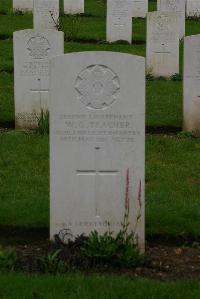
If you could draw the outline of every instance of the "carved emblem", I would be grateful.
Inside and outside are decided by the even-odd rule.
[[[156,22],[156,30],[157,32],[161,32],[168,31],[169,29],[169,19],[167,15],[161,15],[157,17]]]
[[[75,83],[75,88],[77,92],[77,98],[87,107],[93,109],[104,109],[108,107],[118,99],[120,87],[120,82],[118,77],[111,69],[106,66],[96,64],[98,65],[93,65],[89,66],[83,70],[81,72],[78,76]]]
[[[178,5],[177,0],[168,0],[168,5],[169,7],[174,9],[176,11],[178,8],[177,3]]]
[[[48,40],[45,37],[38,35],[34,37],[30,38],[27,44],[27,50],[29,51],[29,55],[34,59],[43,59],[47,57],[50,50],[50,44]]]

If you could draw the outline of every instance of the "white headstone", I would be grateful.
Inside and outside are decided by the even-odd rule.
[[[84,0],[64,0],[64,13],[67,14],[79,14],[84,13]]]
[[[157,8],[160,12],[176,12],[178,16],[178,21],[177,25],[179,30],[179,38],[182,39],[185,35],[185,0],[156,0],[158,1]]]
[[[169,77],[174,74],[179,73],[179,33],[177,29],[177,17],[176,13],[162,12],[153,12],[147,14],[147,49],[146,60],[147,72],[157,77],[158,76]]]
[[[200,17],[200,0],[187,0],[187,16],[190,17]]]
[[[34,0],[34,13],[33,17],[34,29],[38,30],[49,29],[57,29],[57,26],[59,22],[59,0]]]
[[[135,17],[140,17],[145,18],[147,14],[148,10],[148,0],[132,0],[133,2],[133,11],[132,16]]]
[[[136,232],[135,236],[141,250],[144,249],[144,163],[145,111],[144,106],[145,98],[145,67],[144,58],[127,54],[107,52],[86,52],[84,53],[68,54],[52,59],[51,64],[51,84],[50,99],[51,103],[50,134],[50,140],[51,214],[50,232],[52,240],[61,230],[68,229],[75,236],[83,233],[87,235],[95,230],[101,233],[108,231],[118,232],[122,228],[121,224],[124,218],[124,213],[129,211],[128,219],[130,223],[129,230]]]
[[[32,11],[33,9],[33,0],[13,0],[13,10],[25,12]]]
[[[200,137],[200,33],[199,35],[189,36],[185,38],[184,45],[184,102],[184,130],[192,132],[198,137]]]
[[[37,118],[41,112],[41,109],[45,110],[49,110],[49,58],[50,58],[56,55],[63,54],[64,50],[64,41],[63,33],[55,30],[49,30],[37,31],[29,29],[31,30],[25,30],[14,32],[13,38],[14,40],[14,71],[15,93],[15,122],[17,128],[35,128],[37,125]]]
[[[129,42],[130,44],[132,41],[132,7],[133,5],[132,0],[108,0],[107,3],[107,40],[108,42],[112,42],[120,40],[124,40]]]

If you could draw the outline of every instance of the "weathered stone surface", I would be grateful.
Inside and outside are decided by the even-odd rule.
[[[132,16],[135,17],[140,17],[145,18],[147,14],[148,10],[148,0],[132,0],[133,4],[133,11]]]
[[[41,109],[45,110],[49,110],[49,58],[50,58],[56,55],[63,54],[64,50],[64,38],[63,33],[55,30],[45,30],[41,31],[29,30],[24,30],[20,31],[14,32],[13,38],[14,44],[14,71],[15,93],[15,118],[16,128],[35,128],[37,125],[37,117],[41,114]]]
[[[155,12],[147,14],[147,47],[146,60],[147,72],[157,77],[158,76],[169,77],[176,73],[179,73],[179,33],[177,29],[177,17],[176,13],[162,12]]]
[[[33,0],[13,0],[13,10],[25,12],[32,11],[33,9]]]
[[[133,5],[132,0],[108,0],[107,3],[107,41],[112,42],[120,40],[124,40],[129,42],[130,44],[132,40],[132,9]]]
[[[187,16],[190,17],[200,17],[200,0],[187,0]]]
[[[200,35],[196,35],[192,36],[185,37],[184,44],[184,101],[184,119],[183,130],[193,132],[196,136],[200,137]]]
[[[145,115],[144,103],[145,93],[145,69],[144,58],[127,54],[107,52],[83,52],[85,53],[68,54],[51,59],[50,120],[50,141],[51,213],[50,233],[52,238],[62,230],[67,229],[74,236],[84,233],[86,235],[95,230],[101,233],[108,231],[119,232],[124,218],[124,213],[130,211],[128,216],[130,223],[129,230],[135,231],[135,236],[141,250],[144,250],[144,147],[145,125],[144,121]]]
[[[64,0],[64,12],[67,14],[79,14],[84,13],[84,0]]]
[[[176,12],[178,17],[177,22],[177,24],[179,32],[179,38],[182,39],[185,35],[185,0],[157,0],[157,7],[158,11],[163,12]]]
[[[59,0],[34,0],[34,13],[33,17],[34,29],[38,30],[49,29],[57,29],[57,26],[59,22]]]

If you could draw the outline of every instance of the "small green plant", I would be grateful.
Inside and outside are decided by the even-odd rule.
[[[56,29],[64,32],[64,40],[67,41],[74,41],[76,40],[80,29],[81,21],[81,15],[78,14],[74,15],[60,15],[58,19],[59,20],[55,20],[53,16],[53,13],[50,12],[51,17],[55,25],[55,28],[58,28]]]
[[[0,271],[13,271],[15,269],[17,258],[16,251],[13,249],[9,248],[5,249],[1,247],[0,248]]]
[[[37,118],[37,132],[42,135],[49,134],[49,112],[48,110],[44,111],[42,108],[40,114]]]
[[[68,15],[64,18],[66,18],[66,23],[62,22],[62,17],[60,20],[60,27],[64,32],[65,37],[65,41],[75,41],[77,38],[78,34],[80,30],[81,24],[81,19],[79,15]]]
[[[177,73],[173,75],[172,75],[170,79],[173,81],[182,81],[183,79],[182,74],[178,73]]]
[[[64,262],[59,258],[59,255],[61,251],[61,249],[59,249],[55,251],[50,251],[41,261],[42,265],[42,269],[44,273],[50,273],[54,274],[58,273],[62,273],[66,271],[66,267]]]
[[[94,260],[105,262],[109,262],[109,264],[127,267],[135,267],[144,264],[144,258],[139,252],[136,242],[135,233],[137,228],[138,222],[141,216],[141,209],[142,205],[141,200],[141,180],[139,183],[138,201],[139,207],[139,212],[137,217],[135,226],[133,232],[129,232],[129,209],[130,201],[129,192],[130,182],[129,173],[129,169],[127,169],[126,176],[125,205],[124,217],[122,225],[122,229],[114,237],[112,232],[106,232],[101,236],[97,231],[91,232],[89,236],[83,244],[81,248],[82,252],[88,257]]]
[[[186,138],[193,138],[194,137],[192,132],[186,131],[182,131],[178,133],[177,136],[177,137],[181,139]]]
[[[187,20],[195,21],[196,22],[200,22],[200,19],[199,12],[195,13],[193,16],[189,16],[188,15]]]
[[[149,81],[153,81],[155,79],[153,75],[150,73],[149,72],[146,76],[146,80]]]
[[[122,230],[114,237],[112,232],[105,232],[102,236],[96,231],[91,232],[86,241],[82,244],[81,250],[85,256],[92,260],[96,264],[104,264],[106,263],[114,266],[135,267],[144,264],[144,258],[139,252],[134,243],[134,235],[131,233],[125,236],[123,230]]]

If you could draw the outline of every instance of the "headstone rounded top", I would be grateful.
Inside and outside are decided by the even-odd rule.
[[[126,57],[130,59],[131,58],[135,60],[137,60],[141,62],[143,61],[144,63],[145,59],[145,58],[141,56],[127,53],[116,52],[112,51],[83,51],[85,52],[81,52],[67,53],[62,55],[56,56],[51,58],[51,60],[56,60],[63,59],[63,57],[67,57],[65,58],[72,56],[70,57],[77,56],[75,57],[82,56],[87,56],[91,58],[92,58],[93,55],[95,59],[97,59],[99,55],[99,57],[105,57],[103,58],[109,57],[107,58],[112,59],[111,56],[113,56],[113,58],[119,56],[122,58],[124,58]],[[52,29],[51,31],[53,31]]]

